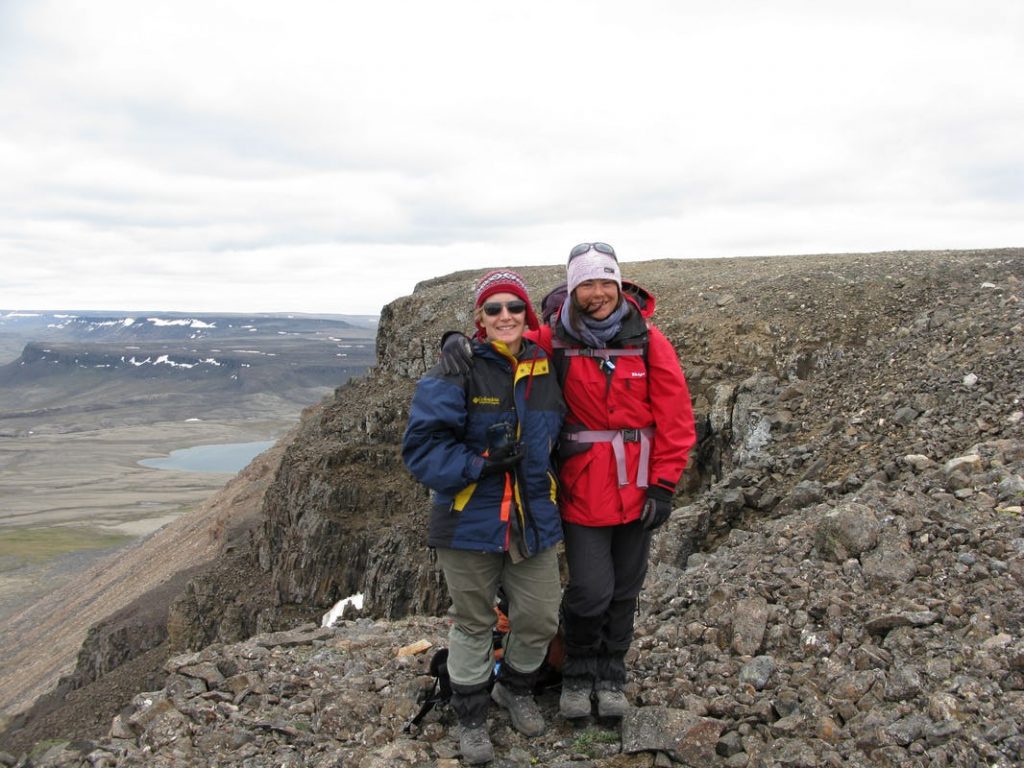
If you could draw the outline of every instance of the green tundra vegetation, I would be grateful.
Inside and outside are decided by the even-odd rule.
[[[87,550],[99,550],[110,549],[122,546],[130,541],[133,537],[80,526],[57,526],[51,527],[16,528],[6,530],[0,538],[0,572],[13,569],[29,563],[41,563],[65,554]]]

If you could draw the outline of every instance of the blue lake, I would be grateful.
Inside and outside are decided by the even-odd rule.
[[[168,457],[141,460],[138,463],[149,468],[195,472],[227,473],[237,473],[247,465],[253,458],[274,445],[275,441],[262,441],[256,442],[207,445],[171,451]]]

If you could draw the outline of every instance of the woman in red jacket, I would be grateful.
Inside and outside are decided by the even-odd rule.
[[[629,707],[623,691],[626,675],[624,658],[632,642],[636,604],[646,574],[651,532],[668,520],[674,494],[695,439],[691,402],[685,378],[672,344],[649,320],[655,308],[654,296],[627,282],[625,292],[614,248],[599,242],[578,244],[569,254],[565,298],[553,308],[550,323],[526,334],[552,355],[559,372],[568,413],[560,440],[560,504],[569,577],[562,604],[565,652],[560,712],[569,719],[590,716],[594,699],[600,717],[622,717]],[[465,340],[449,336],[444,344],[444,364],[459,367],[468,361]]]
[[[562,385],[568,413],[561,438],[560,503],[569,576],[562,607],[566,648],[560,710],[567,719],[590,716],[594,697],[600,717],[622,717],[629,708],[623,691],[626,675],[624,657],[632,642],[636,604],[646,575],[651,532],[666,521],[695,436],[690,394],[676,352],[665,336],[649,320],[655,308],[654,297],[635,286],[625,294],[616,254],[610,245],[584,242],[572,249],[567,266],[567,296],[548,324],[538,331],[540,345],[553,350],[556,363],[564,372]]]

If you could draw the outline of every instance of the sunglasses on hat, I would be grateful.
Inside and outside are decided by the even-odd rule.
[[[507,309],[510,314],[514,315],[523,314],[526,310],[526,303],[521,300],[513,300],[506,302],[487,302],[482,305],[483,312],[488,316],[494,317],[499,315],[503,309]]]
[[[612,246],[602,242],[585,242],[577,245],[570,252],[569,261],[590,251],[594,250],[600,253],[610,256],[617,261],[617,256]]]

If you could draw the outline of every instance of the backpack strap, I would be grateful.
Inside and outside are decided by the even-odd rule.
[[[640,442],[640,455],[636,485],[641,488],[648,488],[648,468],[651,450],[651,442],[655,433],[653,427],[635,429],[591,430],[565,429],[560,435],[560,440],[582,444],[589,444],[601,442],[611,443],[616,462],[619,487],[629,484],[626,466],[624,443],[629,442]]]
[[[584,357],[595,358],[603,371],[607,373],[614,371],[616,367],[613,357],[642,356],[645,369],[649,367],[647,354],[648,344],[646,336],[640,346],[617,348],[594,348],[569,344],[553,332],[552,337],[552,345],[553,351],[552,358],[559,380],[560,384],[564,384],[568,363],[565,358],[570,357]]]
[[[650,427],[629,429],[609,430],[590,430],[575,428],[564,429],[560,435],[560,455],[570,456],[588,449],[591,444],[599,442],[611,443],[616,462],[618,482],[620,486],[628,485],[624,442],[639,442],[641,451],[637,477],[637,487],[648,488],[648,474],[654,429]],[[560,385],[564,386],[569,357],[588,357],[597,359],[603,371],[609,375],[608,386],[612,385],[610,375],[616,368],[613,358],[642,356],[645,370],[649,369],[648,355],[649,337],[644,333],[641,345],[616,348],[594,348],[570,344],[559,336],[553,321],[552,326],[552,357]]]
[[[619,356],[637,356],[644,355],[645,351],[642,347],[612,348],[570,347],[566,346],[563,353],[567,356],[596,357],[607,358]]]

